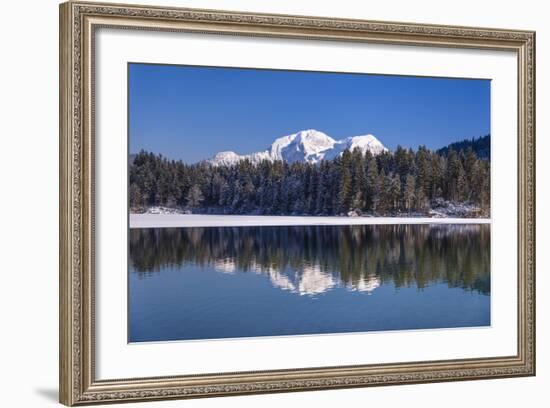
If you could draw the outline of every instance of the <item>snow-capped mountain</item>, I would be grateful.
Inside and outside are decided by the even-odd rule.
[[[304,162],[317,163],[324,159],[334,159],[347,149],[354,150],[357,146],[364,154],[367,150],[376,155],[388,150],[376,137],[370,134],[350,137],[339,140],[335,140],[323,132],[312,129],[300,131],[294,134],[281,137],[275,140],[269,148],[263,151],[245,155],[240,155],[232,151],[226,151],[217,153],[209,162],[215,165],[230,165],[247,158],[253,162],[258,162],[262,160],[281,160],[289,162]]]

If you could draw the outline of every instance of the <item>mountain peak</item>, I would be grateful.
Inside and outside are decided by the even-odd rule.
[[[273,160],[281,160],[291,162],[299,161],[316,162],[321,159],[321,152],[333,147],[336,141],[324,133],[314,129],[308,129],[276,139],[268,150]]]
[[[369,143],[372,142],[379,142],[377,138],[374,135],[370,134],[364,134],[366,135],[361,135],[349,137],[348,139],[356,141],[364,141]]]
[[[388,150],[374,135],[370,134],[348,137],[347,139],[348,143],[348,149],[352,150],[358,147],[364,152],[367,150],[374,154],[379,154],[383,152]]]
[[[307,130],[303,130],[296,133],[296,140],[300,142],[302,145],[306,145],[311,147],[315,149],[318,148],[325,148],[332,147],[336,141],[326,134],[320,131],[313,129],[309,129]]]
[[[304,139],[332,139],[327,135],[323,132],[315,129],[307,129],[305,130],[301,130],[294,134],[297,138]]]
[[[241,160],[241,156],[236,153],[232,151],[221,151],[223,152],[219,152],[210,160],[218,165],[229,165],[233,164],[238,161]]]
[[[317,163],[322,160],[327,159],[332,159],[340,155],[343,151],[358,148],[364,153],[368,150],[375,155],[387,150],[379,140],[374,135],[370,134],[354,136],[339,140],[335,140],[324,132],[314,129],[306,129],[293,134],[277,138],[267,150],[246,155],[240,155],[231,151],[217,153],[209,162],[215,165],[230,165],[247,158],[253,162],[258,162],[262,160],[280,160],[290,162],[302,162]]]

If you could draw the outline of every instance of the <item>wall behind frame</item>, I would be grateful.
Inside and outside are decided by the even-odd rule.
[[[3,385],[2,405],[8,407],[29,406],[36,407],[57,406],[58,242],[58,5],[58,0],[30,0],[23,2],[6,2],[3,6],[4,21],[0,28],[2,43],[2,63],[0,67],[0,132],[2,145],[0,163],[0,222],[1,262],[0,307],[2,322],[0,341],[1,378]],[[521,2],[493,1],[482,2],[469,0],[453,3],[423,0],[413,1],[359,2],[351,0],[324,2],[312,0],[283,0],[259,2],[251,0],[156,0],[146,1],[132,0],[136,3],[274,13],[298,14],[410,22],[528,29],[537,31],[537,175],[537,209],[550,208],[550,189],[543,176],[550,173],[550,162],[543,153],[550,151],[550,119],[541,113],[550,111],[550,79],[544,73],[550,71],[550,28],[543,2],[527,0]],[[550,309],[550,297],[544,292],[550,289],[550,255],[544,250],[550,241],[550,214],[540,210],[537,215],[537,311],[538,376],[529,378],[477,381],[239,397],[124,405],[150,407],[278,407],[287,404],[295,406],[334,406],[344,403],[347,407],[388,406],[456,407],[494,405],[544,407],[545,386],[550,382],[550,354],[545,349],[550,342],[550,328],[544,313]]]

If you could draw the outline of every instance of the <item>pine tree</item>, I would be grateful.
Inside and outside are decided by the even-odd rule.
[[[193,185],[189,191],[187,195],[187,204],[189,208],[193,209],[199,206],[200,204],[204,199],[204,197],[198,185]]]
[[[416,198],[415,191],[416,187],[415,182],[415,178],[409,173],[406,177],[406,183],[404,191],[404,205],[406,210],[410,213],[414,206],[415,196]]]
[[[417,186],[421,186],[423,191],[428,198],[432,198],[431,190],[432,188],[432,180],[430,154],[429,150],[424,146],[420,146],[417,152],[416,157],[417,177],[416,182]]]
[[[460,161],[457,153],[452,149],[448,151],[447,162],[447,169],[445,177],[446,181],[446,198],[452,201],[456,201],[458,198],[458,180],[460,173],[461,162]]]
[[[230,190],[228,182],[224,180],[220,183],[219,192],[219,196],[217,204],[218,205],[223,208],[227,208],[232,201],[231,190]]]
[[[375,212],[378,210],[378,206],[380,198],[380,192],[379,175],[378,168],[376,160],[372,154],[368,150],[365,155],[366,167],[366,210],[369,211]]]
[[[490,204],[491,198],[490,193],[491,189],[490,164],[485,161],[480,162],[482,186],[479,200],[479,204],[485,216],[489,217],[491,209]]]
[[[408,174],[412,171],[411,167],[411,162],[408,151],[399,145],[398,145],[394,154],[395,160],[396,171],[400,178],[401,182],[405,182]]]
[[[458,173],[456,179],[456,193],[455,197],[456,201],[461,202],[467,201],[466,200],[468,192],[468,182],[466,174],[461,162],[459,160],[458,169]]]
[[[386,174],[385,170],[383,168],[379,174],[379,201],[377,207],[378,212],[383,215],[387,214],[391,207],[390,182],[390,178]]]
[[[399,175],[395,174],[390,179],[389,192],[390,204],[392,211],[396,211],[400,208],[401,190],[401,183]]]
[[[134,209],[138,209],[142,208],[143,205],[142,200],[141,193],[137,184],[131,184],[130,187],[129,191],[129,195],[130,207]]]
[[[345,150],[342,155],[338,160],[339,174],[338,205],[338,209],[340,213],[347,214],[350,209],[351,205],[352,197],[352,188],[351,181],[352,183],[351,164],[351,154],[349,150]]]
[[[428,200],[427,196],[424,191],[422,185],[417,185],[416,191],[415,192],[415,196],[416,200],[415,205],[416,208],[421,211],[425,211],[428,207]]]
[[[365,210],[367,197],[367,177],[365,169],[365,157],[359,148],[355,148],[352,153],[352,181],[351,185],[352,195],[352,209],[356,211],[361,212]]]
[[[435,199],[442,198],[443,194],[444,165],[445,159],[440,156],[434,153],[431,158],[432,189],[431,187],[432,194],[432,198]]]
[[[327,161],[323,161],[320,165],[318,175],[317,173],[318,183],[317,181],[318,187],[316,199],[316,209],[315,213],[321,215],[329,213],[328,206],[328,198],[330,197],[330,193],[328,184],[329,170]]]

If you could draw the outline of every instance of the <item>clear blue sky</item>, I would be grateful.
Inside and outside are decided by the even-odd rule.
[[[135,153],[142,149],[191,163],[208,158],[220,151],[231,150],[241,154],[264,150],[277,138],[300,130],[313,128],[324,132],[336,139],[370,133],[375,135],[387,148],[394,149],[398,145],[415,148],[422,144],[435,149],[463,139],[481,136],[490,133],[490,80],[457,79],[267,70],[137,64],[131,63],[129,67],[129,126],[130,152]]]

